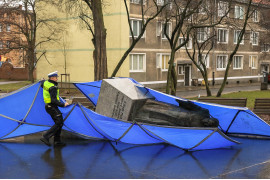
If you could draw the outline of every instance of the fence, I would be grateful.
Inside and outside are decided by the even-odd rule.
[[[0,79],[15,80],[28,80],[28,65],[24,65],[26,66],[22,68],[13,67],[13,65],[12,64],[8,62],[3,62],[0,68]],[[34,79],[36,79],[36,74],[34,70]]]

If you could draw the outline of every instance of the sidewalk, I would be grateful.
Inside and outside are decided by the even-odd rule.
[[[21,81],[3,81],[1,82],[0,80],[0,85],[9,84],[23,82]]]
[[[202,96],[206,96],[206,93],[205,86],[178,86],[176,96],[180,97],[187,98]],[[230,84],[226,85],[224,89],[222,94],[224,94],[241,91],[253,91],[260,90],[261,86],[261,83],[243,83],[241,84]],[[213,96],[215,96],[218,91],[220,87],[220,85],[216,85],[214,86],[210,85],[210,88]],[[21,81],[8,81],[6,82],[0,82],[0,85],[5,84],[17,83]],[[165,92],[165,89],[157,89],[158,91]],[[5,94],[7,93],[1,93],[0,91],[0,96]],[[269,86],[270,86],[269,84],[268,88],[269,90]]]
[[[186,98],[196,97],[201,96],[206,96],[206,90],[205,86],[192,86],[188,87],[180,86],[182,87],[177,87],[177,91],[176,96]],[[223,94],[242,91],[253,91],[260,90],[261,88],[261,83],[247,83],[243,84],[230,84],[226,85],[222,93]],[[212,94],[214,97],[217,93],[220,87],[220,85],[216,85],[214,86],[210,85],[210,89],[212,93]]]

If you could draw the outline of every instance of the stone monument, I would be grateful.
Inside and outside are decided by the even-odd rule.
[[[134,121],[142,123],[151,124],[170,126],[195,127],[217,127],[219,124],[218,120],[210,116],[210,114],[208,110],[199,106],[188,100],[184,100],[176,99],[176,101],[179,105],[175,105],[169,104],[155,100],[155,98],[151,96],[147,89],[142,86],[133,83],[130,79],[126,78],[119,78],[115,79],[103,79],[101,87],[99,97],[96,108],[96,112],[105,116],[121,120],[128,121]]]
[[[105,116],[111,117],[117,119],[131,121],[139,108],[144,104],[147,99],[151,98],[151,96],[147,95],[147,90],[143,90],[145,89],[139,85],[133,83],[130,79],[126,78],[118,78],[116,79],[103,79],[101,87],[99,97],[96,108],[96,112]]]

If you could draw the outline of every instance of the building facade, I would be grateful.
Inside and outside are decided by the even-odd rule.
[[[269,52],[269,26],[262,23],[268,21],[270,6],[267,1],[259,5],[253,1],[252,8],[252,15],[249,19],[245,34],[237,52],[234,57],[230,69],[227,83],[255,82],[260,81],[263,71],[269,72],[270,59]],[[146,84],[151,84],[155,87],[164,86],[167,80],[168,64],[171,50],[167,39],[162,31],[162,23],[164,20],[161,15],[152,21],[147,27],[143,37],[130,54],[129,58],[130,64],[130,77]],[[209,30],[201,28],[197,29],[196,36],[197,40],[203,42],[207,36],[206,30],[210,34],[215,34],[214,42],[211,51],[205,51],[204,57],[210,83],[220,84],[223,79],[227,63],[230,53],[234,50],[240,31],[231,24],[227,23],[222,23]],[[174,60],[178,81],[182,85],[189,86],[197,82],[200,84],[204,82],[199,70],[192,62],[187,54],[185,47],[179,49],[176,53]],[[230,21],[239,24],[243,24],[245,11],[247,10],[247,1],[234,1],[229,12]],[[139,0],[131,0],[130,5],[130,14],[132,27],[135,34],[139,32],[139,28],[142,18],[140,9],[142,8]],[[208,5],[213,11],[213,18],[218,19],[223,14],[221,7],[226,7],[229,3],[226,1],[210,0]],[[190,39],[186,46],[191,52],[193,49],[194,39]],[[169,35],[174,28],[175,22],[171,21],[168,27]],[[154,5],[149,1],[144,1],[144,9]],[[158,1],[161,7],[165,3],[164,0]],[[185,38],[180,36],[179,43]],[[198,11],[197,14],[203,14],[203,11]],[[188,18],[184,23],[189,24]]]
[[[80,18],[76,16],[60,11],[57,7],[53,7],[46,5],[47,13],[56,15],[60,25],[64,25],[66,29],[59,39],[62,40],[57,43],[49,43],[40,47],[37,51],[38,55],[42,52],[46,51],[46,58],[42,57],[37,64],[37,79],[46,78],[47,74],[52,71],[58,70],[60,74],[69,74],[71,82],[94,81],[93,46],[91,40],[91,34],[84,28],[80,27]],[[131,77],[140,82],[158,87],[166,84],[168,69],[168,62],[170,58],[171,51],[169,43],[164,34],[163,29],[164,20],[162,15],[159,15],[149,23],[143,36],[139,41],[131,52],[116,76]],[[269,23],[267,24],[269,13],[269,4],[257,6],[255,2],[252,6],[253,16],[249,19],[249,23],[243,40],[235,56],[229,72],[228,83],[254,82],[260,81],[263,71],[269,72],[269,66],[270,62],[269,51]],[[103,10],[105,25],[107,32],[107,41],[108,75],[110,76],[122,56],[129,47],[132,41],[124,1],[114,0],[106,1],[106,5]],[[216,34],[213,48],[209,54],[203,54],[207,68],[208,77],[211,84],[214,80],[216,84],[220,83],[224,76],[226,64],[229,55],[234,48],[239,32],[236,28],[230,26],[225,23],[217,26],[209,31]],[[174,63],[177,74],[178,81],[180,85],[191,86],[194,82],[203,83],[203,79],[198,69],[190,59],[185,48],[181,48],[176,52]],[[139,36],[141,22],[142,21],[140,0],[130,0],[128,4],[130,15],[130,23],[135,37]],[[232,9],[228,16],[233,20],[243,24],[244,19],[243,16],[246,9],[246,1],[236,1],[231,5]],[[211,4],[211,8],[215,13],[212,18],[219,18],[220,12],[219,7],[226,6],[227,1],[211,0],[207,0]],[[145,18],[149,17],[153,9],[146,9],[154,5],[148,0],[143,0],[144,8],[149,14],[145,14]],[[200,40],[204,40],[206,30],[199,29],[196,37]],[[193,50],[195,40],[191,38],[187,45],[187,49]],[[170,34],[175,25],[175,21],[170,21],[168,27],[168,33]],[[158,5],[165,4],[164,0],[157,0]],[[180,35],[179,42],[183,41],[184,37]],[[184,23],[188,24],[190,19],[186,19]],[[39,30],[38,34],[42,34],[43,30]],[[203,14],[203,10],[197,13]]]
[[[92,36],[90,31],[86,28],[78,15],[67,12],[63,9],[61,10],[57,7],[46,4],[40,6],[47,9],[43,14],[37,14],[40,16],[52,15],[58,18],[55,20],[58,21],[57,25],[64,27],[63,33],[59,35],[59,42],[50,42],[41,46],[36,50],[39,56],[42,52],[46,52],[46,57],[44,56],[39,60],[36,67],[37,79],[46,79],[48,73],[58,70],[60,76],[63,75],[63,79],[65,78],[65,74],[69,74],[71,82],[81,82],[94,81],[94,66],[93,55],[94,47],[92,43]],[[103,7],[103,12],[105,27],[107,30],[107,55],[108,75],[110,76],[113,70],[129,45],[128,32],[129,34],[128,23],[125,11],[125,7],[123,1],[115,0],[102,1],[107,5]],[[123,64],[118,73],[117,76],[129,77],[128,61]],[[41,34],[46,29],[39,29],[37,34]]]
[[[19,24],[23,22],[22,18],[23,18],[20,12],[22,12],[22,6],[14,7],[2,7],[4,6],[0,7],[0,59],[1,63],[0,64],[4,63],[6,61],[10,62],[15,68],[21,68],[25,66],[25,62],[26,58],[25,52],[23,48],[19,48],[20,45],[24,44],[26,40],[22,33],[20,31],[17,26],[13,25],[14,24]]]

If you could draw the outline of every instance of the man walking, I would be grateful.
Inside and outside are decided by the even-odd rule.
[[[46,145],[51,146],[49,139],[53,136],[54,136],[54,145],[57,146],[63,146],[66,144],[62,142],[60,137],[63,124],[63,119],[61,111],[58,109],[58,105],[60,107],[65,107],[70,104],[66,103],[63,103],[60,101],[58,85],[57,80],[58,82],[58,71],[54,71],[56,72],[49,73],[48,76],[49,80],[42,82],[44,83],[40,86],[43,88],[43,97],[45,104],[45,108],[46,112],[50,115],[55,123],[43,136],[40,140],[46,144]]]

